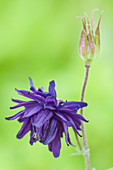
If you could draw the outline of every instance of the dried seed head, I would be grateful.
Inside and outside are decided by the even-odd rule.
[[[96,29],[95,34],[93,34],[93,29],[94,21],[93,16],[95,11],[99,11],[98,9],[94,9],[92,12],[91,19],[91,25],[90,25],[88,16],[85,12],[83,17],[76,17],[79,18],[82,20],[83,26],[80,39],[79,46],[79,53],[82,58],[85,62],[85,65],[90,66],[91,62],[99,55],[100,51],[100,32],[99,28],[102,14],[103,14],[103,9],[100,15],[99,21]],[[87,26],[88,24],[88,28],[87,30]]]

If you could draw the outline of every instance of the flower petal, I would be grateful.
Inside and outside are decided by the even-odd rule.
[[[49,151],[52,151],[52,142],[48,144],[48,147]]]
[[[76,114],[73,114],[73,118],[74,116],[76,121],[76,118],[81,120],[85,122],[88,122],[82,115],[78,114],[74,113]]]
[[[25,111],[26,110],[23,110],[21,111],[16,114],[12,116],[4,118],[7,120],[13,120],[17,118],[18,117],[23,116],[23,115]]]
[[[54,96],[56,97],[55,85],[55,81],[54,80],[50,82],[49,85],[49,93]]]
[[[44,102],[45,100],[45,98],[41,96],[30,92],[25,90],[19,90],[15,89],[18,93],[19,94],[26,97],[30,98],[39,102]]]
[[[50,123],[50,119],[48,120],[44,123],[44,124],[42,128],[42,136],[40,141],[42,144],[45,139],[46,138],[49,127]]]
[[[60,135],[58,134],[57,133],[56,137],[52,143],[52,151],[55,158],[59,157],[60,153],[61,145]]]
[[[29,77],[30,85],[30,90],[34,92],[38,92],[37,91],[35,87],[31,78],[32,77]]]
[[[91,26],[91,30],[93,34],[93,30],[94,20],[94,15],[95,11],[99,11],[100,10],[96,8],[96,9],[93,10],[91,16],[91,22],[92,20]]]
[[[36,131],[36,127],[34,126],[32,126],[30,136],[30,144],[33,145],[33,143],[37,141],[38,140],[38,136]]]
[[[39,103],[38,105],[31,107],[28,109],[26,109],[26,111],[23,116],[23,118],[32,116],[33,115],[37,113],[42,110],[42,107]]]
[[[53,96],[50,96],[46,97],[46,98],[45,102],[49,105],[53,106],[57,106],[57,101],[55,97]]]
[[[46,137],[43,142],[44,145],[48,144],[52,141],[53,141],[56,136],[58,130],[57,125],[57,121],[54,119],[52,119],[50,123],[49,128],[47,132]]]
[[[64,121],[63,124],[65,135],[65,140],[68,146],[69,146],[68,141],[68,126]]]
[[[57,117],[58,117],[60,121],[64,121],[67,122],[67,120],[65,116],[65,115],[62,114],[62,113],[55,111],[57,112],[54,112]]]
[[[64,107],[70,107],[71,110],[71,106],[73,109],[74,107],[78,109],[81,108],[88,106],[87,105],[87,103],[83,102],[69,101],[67,101],[63,103],[60,107],[66,108]]]
[[[69,135],[68,133],[68,141],[70,145],[74,146],[71,142]]]
[[[70,116],[66,115],[66,116],[72,124],[72,126],[75,132],[81,137],[82,137],[79,133],[75,124],[73,120]]]
[[[101,14],[100,15],[100,16],[97,27],[95,33],[95,42],[97,49],[97,56],[99,54],[100,50],[100,32],[99,28],[101,19],[101,17],[104,11],[102,10]]]
[[[30,119],[28,118],[26,118],[25,121],[24,121],[22,126],[20,130],[17,135],[17,138],[20,139],[29,131],[31,126],[30,121]]]
[[[45,109],[45,110],[40,111],[37,116],[33,123],[32,124],[37,127],[40,127],[48,120],[53,116],[53,113],[50,111]]]
[[[81,126],[80,128],[81,124],[80,124],[76,121],[73,120],[73,123],[74,121],[76,128],[77,126],[77,130],[81,130],[82,132]],[[78,118],[78,120],[79,120],[79,119]]]
[[[21,100],[16,99],[12,99],[13,102],[19,103],[26,102]]]
[[[9,108],[12,109],[13,109],[24,106],[24,107],[28,106],[29,107],[35,105],[40,105],[38,102],[34,101],[30,101],[26,102],[22,102],[19,104],[15,106]]]
[[[86,23],[86,19],[83,17],[79,17],[82,19],[83,27],[80,39],[79,46],[79,53],[80,55],[83,59],[86,58],[87,52],[87,34]]]

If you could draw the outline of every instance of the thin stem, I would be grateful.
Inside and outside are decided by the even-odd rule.
[[[86,70],[85,77],[83,85],[81,97],[81,98],[82,103],[84,99],[84,95],[87,82],[89,70],[90,66],[85,65],[87,66],[85,66]]]
[[[81,122],[82,127],[82,131],[83,139],[84,149],[86,150],[84,154],[86,163],[87,170],[90,170],[90,166],[89,153],[87,141],[86,136],[84,125],[84,124],[85,123]],[[86,64],[85,69],[86,67],[85,77],[82,90],[81,99],[82,103],[84,101],[84,97],[86,85],[87,83],[88,75],[90,66],[87,66]],[[81,115],[83,115],[83,110],[81,107]]]

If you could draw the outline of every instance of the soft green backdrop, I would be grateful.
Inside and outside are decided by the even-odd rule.
[[[74,153],[76,148],[71,146],[67,147],[63,138],[62,145],[60,158],[55,159],[48,150],[47,146],[44,146],[38,142],[32,146],[29,145],[29,133],[21,140],[16,139],[16,135],[22,125],[15,121],[6,121],[4,118],[13,114],[16,113],[16,110],[12,111],[8,108],[13,105],[10,98],[22,98],[14,91],[15,87],[21,89],[29,89],[28,77],[31,76],[37,88],[43,85],[47,91],[49,81],[54,79],[56,82],[56,87],[58,98],[62,98],[65,100],[80,100],[80,96],[84,74],[84,64],[78,53],[78,46],[82,25],[81,21],[74,18],[84,12],[86,12],[89,16],[94,8],[104,9],[104,13],[102,19],[100,27],[101,31],[101,54],[99,58],[93,62],[90,72],[85,100],[89,105],[84,111],[84,115],[90,122],[85,124],[86,126],[87,136],[90,149],[91,159],[91,166],[96,168],[96,170],[104,170],[113,167],[113,1],[111,0],[78,0],[80,1],[74,0],[0,0],[0,170],[57,170],[83,170],[85,169],[83,156],[70,156],[70,153]],[[100,12],[95,12],[95,26],[97,24]],[[76,144],[75,138],[73,133],[70,129],[72,141]]]

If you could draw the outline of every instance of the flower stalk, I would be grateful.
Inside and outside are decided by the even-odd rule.
[[[90,170],[90,166],[89,151],[87,141],[85,129],[84,124],[85,123],[81,122],[82,130],[83,139],[84,149],[85,150],[84,155],[86,164],[87,170]],[[89,68],[91,67],[86,65],[85,68],[86,68],[85,77],[82,90],[81,96],[81,100],[83,103],[84,99],[85,91],[88,78],[89,72]],[[81,107],[81,115],[83,115],[83,110]]]
[[[90,161],[89,154],[89,150],[87,142],[86,134],[84,124],[85,123],[81,122],[82,131],[83,141],[83,145],[84,145],[83,149],[79,140],[79,138],[76,132],[75,133],[76,138],[78,145],[79,148],[82,152],[83,150],[84,159],[85,157],[86,166],[87,170],[90,170]],[[89,67],[89,65],[85,65],[85,69],[86,69],[84,81],[82,89],[81,98],[81,102],[85,101],[84,100],[85,91],[87,83],[89,72],[90,65]],[[82,107],[80,111],[82,116],[83,116],[83,110]]]
[[[92,12],[91,19],[91,24],[90,24],[88,15],[85,13],[83,13],[84,16],[80,17],[82,16],[76,17],[79,18],[82,20],[82,24],[83,24],[82,30],[80,38],[79,47],[79,54],[84,61],[85,65],[85,70],[86,68],[84,82],[83,84],[81,96],[81,102],[85,101],[84,100],[85,91],[87,83],[89,72],[90,65],[91,65],[93,60],[96,59],[100,52],[100,28],[99,30],[100,25],[101,17],[103,13],[103,9],[101,12],[98,23],[96,28],[95,33],[93,32],[94,20],[94,13],[95,11],[99,11],[98,9],[94,9]],[[81,122],[82,131],[83,141],[83,149],[81,146],[80,142],[78,138],[78,136],[76,136],[77,142],[79,147],[81,151],[83,151],[85,159],[86,165],[87,170],[90,170],[90,166],[89,151],[87,141],[85,129],[84,124],[85,123]],[[80,109],[81,115],[82,117],[83,115],[83,110],[82,108]]]

